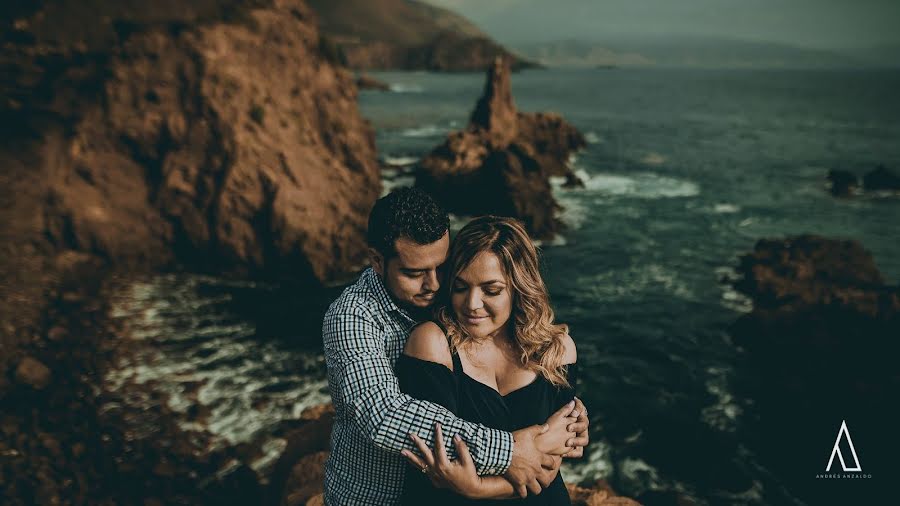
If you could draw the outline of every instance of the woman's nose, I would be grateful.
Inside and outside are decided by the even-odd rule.
[[[467,308],[470,312],[479,309],[483,306],[482,299],[478,290],[470,290],[467,296]]]

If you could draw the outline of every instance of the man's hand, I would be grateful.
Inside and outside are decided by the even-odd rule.
[[[537,425],[513,432],[514,443],[512,461],[504,477],[511,483],[520,497],[525,498],[529,491],[538,495],[542,490],[541,485],[537,478],[543,472],[543,468],[552,469],[555,461],[552,456],[538,449],[537,438],[548,433],[551,424],[546,423],[542,425]],[[553,419],[556,423],[555,432],[552,436],[556,439],[544,441],[546,445],[554,444],[560,437],[557,433],[560,431],[559,422],[553,418],[564,419],[566,414],[570,413],[576,404],[572,401],[552,415],[548,422]],[[564,435],[562,441],[572,436]],[[561,430],[565,430],[564,424]]]
[[[558,474],[562,459],[561,457],[553,456],[553,464],[551,468],[542,467],[542,469],[537,478],[542,488],[546,489],[555,479]]]
[[[583,456],[584,448],[589,444],[589,421],[586,408],[581,400],[575,397],[576,404],[574,409],[570,416],[578,417],[576,421],[566,428],[571,432],[576,433],[575,437],[569,442],[567,442],[567,446],[572,448],[569,452],[562,456],[566,458],[579,458]]]

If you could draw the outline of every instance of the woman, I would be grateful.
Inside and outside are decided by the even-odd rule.
[[[488,216],[474,219],[462,229],[455,239],[447,263],[448,277],[442,288],[443,307],[438,310],[434,321],[421,324],[413,330],[396,367],[401,389],[414,397],[440,403],[461,418],[495,428],[510,431],[545,422],[549,416],[573,400],[576,372],[576,348],[564,325],[554,323],[546,288],[539,273],[537,252],[522,225],[513,219]],[[404,452],[404,456],[423,473],[407,472],[403,504],[490,504],[492,499],[518,498],[511,484],[501,477],[477,477],[466,447],[458,438],[453,439],[459,453],[452,472],[447,471],[445,450],[438,425],[434,453],[417,437],[411,435],[422,455]],[[563,479],[554,471],[547,471],[540,482],[547,485],[539,495],[503,501],[501,504],[570,505]],[[559,454],[566,453],[565,442],[546,442]],[[574,419],[557,416],[558,423],[571,423]],[[435,485],[448,485],[450,489],[437,489]]]

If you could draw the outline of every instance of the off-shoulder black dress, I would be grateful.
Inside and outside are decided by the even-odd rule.
[[[453,372],[441,364],[423,360],[401,354],[395,368],[401,391],[419,399],[435,402],[447,408],[459,418],[493,428],[510,432],[533,425],[544,423],[550,415],[574,398],[577,375],[577,364],[568,365],[568,381],[573,388],[558,388],[540,375],[531,383],[504,396],[492,388],[472,378],[465,373],[458,355],[453,353]],[[443,489],[435,489],[425,474],[409,471],[406,475],[401,503],[405,505],[454,506],[466,505],[547,506],[571,505],[561,474],[556,479],[541,494],[521,499],[491,500],[472,500]]]

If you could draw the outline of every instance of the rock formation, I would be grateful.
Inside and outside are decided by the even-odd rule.
[[[900,191],[900,175],[893,172],[884,165],[878,165],[877,167],[863,176],[863,185],[866,191],[891,191],[895,192]]]
[[[78,111],[73,125],[44,144],[41,154],[47,194],[42,219],[46,233],[57,247],[97,253],[118,263],[165,264],[173,261],[287,275],[298,280],[328,282],[357,267],[364,258],[363,241],[367,213],[381,189],[372,130],[358,112],[352,74],[330,63],[320,51],[320,39],[310,11],[301,0],[283,0],[268,8],[248,9],[243,23],[209,22],[189,28],[149,27],[127,34],[105,59],[100,99]]]
[[[893,422],[884,416],[884,407],[895,403],[900,374],[896,361],[900,348],[900,286],[886,284],[870,253],[855,241],[830,239],[814,236],[802,236],[758,242],[753,253],[743,256],[739,268],[742,277],[734,286],[753,299],[753,311],[737,321],[731,333],[742,350],[737,394],[753,400],[745,417],[751,448],[762,456],[768,468],[778,476],[787,477],[786,487],[810,504],[855,498],[858,490],[845,487],[822,487],[797,469],[810,469],[809,474],[823,473],[842,419],[852,426],[855,444],[867,448],[863,469],[886,469],[895,455],[884,450],[896,440]]]
[[[417,171],[416,184],[437,197],[452,212],[466,215],[495,214],[517,217],[523,221],[532,235],[542,239],[552,238],[563,226],[556,216],[559,206],[553,197],[549,180],[550,176],[574,177],[566,162],[571,152],[585,146],[585,140],[577,130],[555,113],[521,113],[516,110],[511,90],[509,62],[497,57],[489,71],[484,93],[476,105],[467,128],[450,134],[445,142],[422,160]]]
[[[858,177],[850,171],[842,170],[830,170],[828,173],[827,178],[830,184],[830,190],[832,195],[838,197],[849,197],[858,188],[859,184]]]

